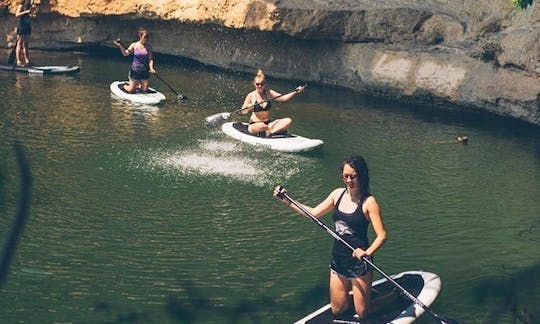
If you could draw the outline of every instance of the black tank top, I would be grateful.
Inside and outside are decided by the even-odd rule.
[[[27,28],[30,24],[31,19],[30,14],[25,14],[20,16],[19,17],[19,28]],[[22,11],[26,11],[32,8],[32,4],[31,0],[25,0],[22,4],[21,12]]]
[[[366,199],[359,203],[356,209],[353,213],[345,213],[339,210],[339,206],[342,198],[346,191],[345,189],[334,206],[333,219],[336,233],[354,248],[358,248],[367,249],[369,246],[369,241],[367,235],[367,230],[369,222],[362,210],[362,206]],[[332,252],[334,256],[350,256],[352,252],[349,248],[339,241],[335,240]]]

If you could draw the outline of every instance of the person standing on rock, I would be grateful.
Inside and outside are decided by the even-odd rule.
[[[122,55],[127,56],[133,54],[134,56],[128,76],[129,80],[129,84],[123,88],[125,92],[134,93],[138,90],[142,92],[147,92],[149,85],[149,81],[150,73],[156,73],[154,66],[154,61],[152,47],[148,42],[149,34],[147,30],[141,27],[138,31],[139,40],[130,44],[127,48],[121,43],[120,39],[115,40],[114,44],[120,48]]]
[[[16,55],[16,62],[17,66],[30,66],[31,62],[29,56],[29,40],[31,33],[31,18],[37,14],[37,7],[33,4],[31,0],[20,0],[15,15],[18,19],[17,34],[17,39],[15,51]]]
[[[266,83],[266,76],[262,70],[259,70],[254,78],[253,83],[255,90],[249,93],[246,97],[241,112],[245,114],[252,112],[249,122],[248,131],[252,134],[259,134],[263,136],[270,136],[274,134],[286,131],[290,126],[292,122],[292,118],[271,119],[270,111],[272,104],[270,100],[274,100],[284,102],[289,100],[298,93],[300,93],[304,90],[304,86],[297,86],[296,91],[285,95],[283,95],[269,88]]]

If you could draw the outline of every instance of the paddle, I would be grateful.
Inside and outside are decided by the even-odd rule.
[[[458,324],[459,322],[455,320],[446,318],[434,312],[430,309],[423,303],[394,280],[381,269],[377,266],[371,261],[367,258],[363,257],[362,259],[377,271],[391,283],[399,289],[403,295],[404,295],[416,304],[422,308],[428,313],[438,320],[443,324]],[[313,215],[304,207],[287,194],[287,193],[280,190],[281,192],[275,196],[281,199],[286,199],[303,213],[316,223],[335,239],[342,243],[352,251],[356,250],[348,243],[326,225]]]
[[[188,99],[187,96],[183,95],[179,93],[174,89],[173,89],[171,85],[170,85],[164,80],[156,73],[153,74],[166,85],[171,91],[177,95],[177,101],[186,100]]]
[[[209,116],[205,118],[205,125],[209,128],[213,128],[218,126],[222,124],[228,119],[231,114],[239,112],[243,110],[249,109],[255,107],[255,106],[260,104],[269,102],[278,98],[297,92],[297,90],[295,90],[288,93],[282,94],[280,95],[258,103],[242,108],[236,110],[228,113],[226,112],[219,113]],[[302,86],[304,88],[308,85],[306,84]]]
[[[18,40],[19,42],[18,38],[9,56],[8,61],[8,65],[12,65],[15,66],[16,49],[18,44]]]
[[[168,87],[172,92],[176,94],[177,98],[176,96],[177,101],[185,100],[189,99],[185,96],[176,91],[175,89],[162,78],[157,73],[153,73],[156,77]],[[127,47],[123,44],[119,38],[115,40],[125,49],[127,49]],[[144,64],[145,63],[141,61],[141,59],[136,56],[133,56],[137,59],[142,63]]]

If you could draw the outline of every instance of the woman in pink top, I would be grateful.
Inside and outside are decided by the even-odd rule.
[[[149,35],[147,30],[141,27],[138,31],[139,40],[130,44],[127,48],[118,40],[114,40],[114,44],[120,48],[122,55],[127,56],[133,54],[134,58],[131,64],[128,76],[129,78],[129,84],[123,90],[129,93],[134,93],[138,90],[142,92],[147,92],[149,85],[149,73],[156,73],[154,66],[154,62],[152,50],[152,46],[147,42]]]

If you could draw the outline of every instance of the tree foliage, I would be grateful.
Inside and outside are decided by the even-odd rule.
[[[531,6],[534,0],[512,0],[512,1],[517,8],[520,9],[524,9],[528,7],[530,4]]]

